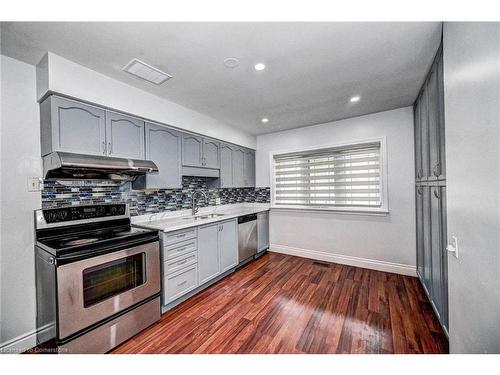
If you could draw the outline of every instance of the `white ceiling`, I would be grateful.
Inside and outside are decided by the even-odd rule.
[[[415,98],[440,41],[440,23],[200,23],[88,23],[25,22],[21,23],[2,23],[2,54],[36,65],[46,51],[50,51],[87,67],[195,110],[253,134],[259,134],[331,121],[411,105]],[[174,77],[159,87],[140,80],[120,70],[134,57],[170,73]],[[240,65],[232,70],[223,66],[223,59],[234,56],[240,60]],[[255,71],[253,67],[258,61],[266,64],[265,71]],[[350,96],[359,95],[362,99],[356,103],[349,103]],[[260,122],[261,117],[269,117],[269,122],[265,125]]]

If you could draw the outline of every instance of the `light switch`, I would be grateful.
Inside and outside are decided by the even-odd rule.
[[[458,259],[458,240],[456,236],[451,236],[451,240],[447,247],[447,251],[452,254]]]
[[[27,186],[28,184],[28,192],[36,192],[41,191],[42,186],[42,182],[40,178],[36,177],[28,177]]]

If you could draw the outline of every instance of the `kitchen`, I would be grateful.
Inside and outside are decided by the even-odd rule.
[[[494,56],[500,45],[499,23],[433,22],[204,23],[96,22],[1,22],[1,215],[0,352],[79,353],[346,354],[425,354],[500,353],[497,292],[487,282],[498,274],[498,255],[487,243],[498,244],[498,201],[494,199],[499,177],[497,156],[499,136],[491,122],[498,123],[499,66]],[[470,100],[478,92],[491,95],[489,101]],[[258,43],[255,36],[273,36]]]

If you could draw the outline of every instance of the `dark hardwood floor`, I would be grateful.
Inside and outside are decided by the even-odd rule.
[[[191,298],[162,316],[160,321],[116,348],[112,353],[448,353],[448,343],[417,278],[335,264],[318,262],[307,259],[273,253],[269,253]]]

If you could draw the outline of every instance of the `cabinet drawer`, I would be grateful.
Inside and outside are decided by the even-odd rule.
[[[185,268],[185,269],[171,275],[164,276],[165,280],[164,297],[164,305],[171,302],[192,290],[196,288],[198,284],[197,279],[197,268],[195,264],[191,267]]]
[[[169,260],[189,253],[197,250],[197,238],[184,241],[168,246],[164,246],[164,260]]]
[[[184,268],[192,265],[197,263],[197,252],[195,251],[188,254],[174,258],[175,259],[164,261],[164,274],[169,275]]]
[[[167,233],[164,236],[163,244],[166,246],[182,241],[189,239],[196,238],[196,232],[197,228],[193,228],[185,229],[181,230]]]

